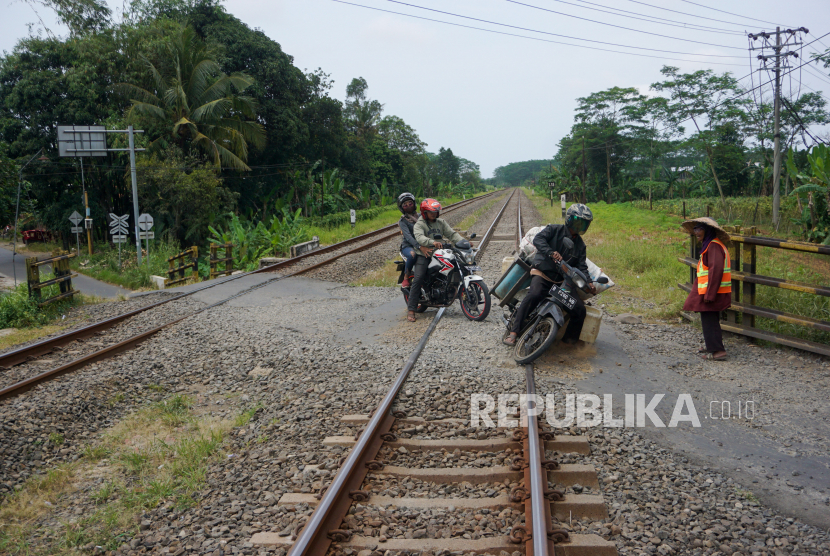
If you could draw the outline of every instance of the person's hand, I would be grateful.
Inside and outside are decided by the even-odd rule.
[[[421,246],[420,249],[421,251],[426,257],[430,257],[432,252],[432,251],[429,247]]]
[[[563,257],[556,251],[555,251],[551,254],[551,258],[557,263],[562,261]]]
[[[433,244],[435,248],[440,249],[444,246],[443,245],[442,243],[438,241],[434,241]]]

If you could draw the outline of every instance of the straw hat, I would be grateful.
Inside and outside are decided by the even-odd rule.
[[[716,230],[716,237],[725,244],[730,241],[730,235],[722,228],[718,224],[715,220],[709,217],[701,217],[689,220],[682,223],[682,228],[691,235],[696,224],[703,224]]]

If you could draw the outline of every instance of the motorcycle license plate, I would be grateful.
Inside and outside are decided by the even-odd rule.
[[[549,292],[552,297],[560,302],[568,309],[573,309],[576,303],[576,299],[568,293],[564,291],[558,286],[555,285],[551,287]]]
[[[478,266],[467,266],[466,269],[474,273],[477,272],[481,272],[481,268]]]

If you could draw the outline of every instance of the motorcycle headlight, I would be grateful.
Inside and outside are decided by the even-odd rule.
[[[580,289],[584,289],[586,285],[585,281],[579,277],[574,277],[574,282]]]
[[[473,252],[470,253],[466,255],[466,259],[468,264],[474,264],[475,262],[475,253],[471,253]]]

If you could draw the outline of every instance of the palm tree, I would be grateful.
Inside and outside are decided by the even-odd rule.
[[[218,167],[247,170],[248,143],[260,148],[266,142],[263,126],[255,122],[257,106],[255,98],[241,94],[255,81],[244,73],[224,74],[214,59],[215,51],[204,42],[191,27],[184,26],[168,38],[164,46],[164,60],[158,66],[142,55],[142,60],[148,68],[151,85],[146,88],[132,84],[121,84],[116,87],[128,95],[132,103],[127,112],[127,119],[139,119],[150,124],[159,124],[162,129],[169,126],[169,133],[163,133],[153,140],[150,146],[150,151],[159,151],[173,143],[184,149],[190,145],[199,149]]]

